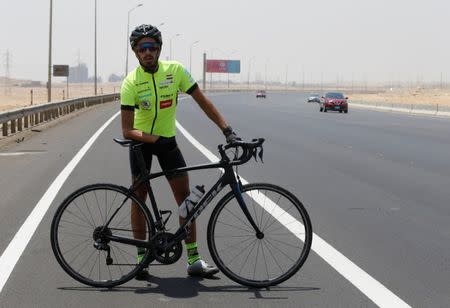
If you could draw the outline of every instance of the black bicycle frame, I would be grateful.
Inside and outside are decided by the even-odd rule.
[[[129,189],[129,196],[141,185],[145,184],[147,189],[153,212],[155,216],[156,227],[158,231],[163,231],[163,224],[161,215],[157,206],[155,198],[150,184],[150,180],[163,176],[171,175],[194,170],[220,168],[224,169],[224,173],[214,185],[203,196],[185,219],[183,225],[178,229],[174,235],[173,241],[166,244],[165,247],[171,247],[175,243],[180,241],[186,238],[189,232],[189,227],[207,206],[211,201],[226,185],[230,185],[231,188],[240,206],[248,220],[254,229],[256,234],[262,234],[249,212],[241,193],[241,183],[237,181],[232,167],[239,162],[222,160],[220,162],[211,164],[205,164],[186,167],[164,171],[152,174],[142,175],[142,173]],[[105,235],[106,238],[112,241],[128,244],[139,247],[151,248],[151,241],[126,238],[112,235]],[[141,170],[145,170],[145,164],[142,157],[142,153],[138,151],[138,164]],[[128,199],[127,197],[122,204],[111,217],[105,226],[105,228]]]

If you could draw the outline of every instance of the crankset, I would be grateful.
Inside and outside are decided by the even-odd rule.
[[[154,258],[159,262],[163,264],[172,264],[178,261],[182,255],[183,248],[181,242],[179,241],[174,242],[174,235],[170,233],[166,232],[162,232],[155,235],[152,239],[152,253]]]

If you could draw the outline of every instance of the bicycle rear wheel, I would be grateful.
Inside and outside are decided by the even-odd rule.
[[[255,231],[244,214],[233,192],[228,193],[219,201],[212,214],[209,222],[207,236],[209,249],[212,257],[216,264],[226,276],[240,284],[248,286],[261,288],[276,285],[288,279],[298,271],[308,257],[312,241],[312,229],[310,220],[307,212],[300,201],[292,194],[286,190],[276,185],[259,183],[244,185],[242,189],[242,196],[250,214],[258,227],[264,235],[263,238],[257,238]]]
[[[151,261],[151,252],[147,248],[143,263],[137,263],[137,248],[134,246],[109,240],[106,236],[116,236],[124,238],[134,239],[135,235],[149,239],[149,234],[155,234],[155,229],[152,217],[148,209],[134,194],[130,194],[126,188],[111,184],[93,184],[81,188],[71,194],[64,200],[55,213],[51,227],[51,242],[54,255],[61,266],[71,277],[84,284],[96,287],[112,287],[126,282],[133,278],[139,271]],[[136,202],[135,213],[143,214],[146,230],[135,230],[131,224],[131,201]]]

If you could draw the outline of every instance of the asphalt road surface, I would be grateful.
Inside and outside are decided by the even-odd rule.
[[[326,307],[450,307],[450,119],[382,112],[351,108],[348,114],[320,113],[318,104],[306,103],[306,95],[269,93],[266,99],[256,99],[254,92],[210,95],[228,121],[243,139],[265,137],[264,164],[253,162],[239,169],[241,176],[249,182],[269,182],[285,187],[299,197],[310,214],[314,231],[313,250],[305,264],[294,277],[274,288],[258,290],[241,286],[219,273],[215,279],[187,278],[185,256],[174,265],[150,267],[151,278],[145,282],[133,280],[111,290],[87,287],[70,278],[56,262],[50,247],[50,223],[55,210],[64,198],[77,188],[90,183],[107,182],[128,186],[130,179],[127,150],[114,143],[111,138],[121,137],[120,118],[116,116],[90,145],[84,145],[119,109],[118,103],[111,103],[88,110],[68,120],[29,135],[22,141],[0,150],[0,254],[0,307],[150,307],[154,305],[195,306],[217,305],[238,307],[257,306]],[[221,133],[189,97],[179,101],[178,121],[195,139],[217,156],[217,144],[225,142]],[[176,137],[188,164],[209,163],[209,159],[179,131]],[[159,206],[176,211],[176,205],[163,178],[154,183]],[[207,247],[205,233],[211,206],[198,219],[199,250],[205,260],[212,262]],[[190,172],[191,184],[212,184],[220,175],[219,170]],[[84,155],[72,160],[82,147]],[[172,218],[172,230],[176,230],[176,219]],[[159,170],[158,164],[154,162],[154,170]]]

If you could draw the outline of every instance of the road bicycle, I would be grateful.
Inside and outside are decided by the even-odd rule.
[[[224,187],[229,186],[231,190],[218,201],[211,214],[207,229],[207,244],[213,260],[225,276],[242,285],[258,288],[274,286],[290,278],[301,268],[308,256],[312,241],[312,228],[309,216],[301,202],[291,193],[277,185],[260,183],[242,185],[237,166],[247,163],[252,158],[263,160],[263,138],[248,142],[238,141],[218,146],[221,159],[215,163],[190,166],[151,174],[146,169],[141,149],[142,143],[129,140],[113,139],[123,147],[129,147],[137,158],[140,174],[136,182],[128,188],[112,184],[95,184],[82,187],[68,196],[57,209],[51,225],[51,244],[55,257],[64,270],[77,281],[90,286],[111,288],[131,280],[136,274],[155,260],[162,264],[173,264],[179,260],[183,251],[182,241],[187,237],[191,225]],[[159,177],[189,171],[218,168],[224,172],[218,180],[202,197],[188,214],[184,222],[174,234],[167,231],[166,224],[172,214],[172,210],[160,210],[157,205],[150,181]],[[133,208],[143,214],[146,230],[133,229],[131,222],[131,200],[137,205]],[[146,185],[151,207],[137,197],[134,192],[139,185]],[[141,263],[137,261],[137,247],[145,248],[145,255]]]

